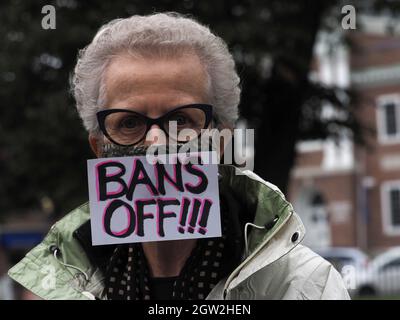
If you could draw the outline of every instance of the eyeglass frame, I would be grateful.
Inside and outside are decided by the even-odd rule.
[[[142,141],[146,136],[152,126],[155,124],[169,137],[169,133],[165,129],[163,125],[163,119],[169,115],[181,109],[191,108],[195,108],[199,109],[203,111],[205,115],[205,123],[202,129],[206,129],[210,124],[213,118],[213,106],[209,104],[189,104],[187,105],[180,106],[169,111],[163,115],[157,118],[151,118],[141,113],[132,110],[126,109],[114,108],[116,109],[104,109],[97,112],[96,115],[99,127],[103,134],[113,143],[119,146],[128,147],[136,145]],[[142,116],[146,121],[146,129],[142,138],[136,142],[128,145],[119,143],[113,140],[107,131],[105,125],[105,120],[107,116],[113,113],[117,113],[120,112],[126,112],[131,113]],[[202,133],[200,132],[197,137]]]

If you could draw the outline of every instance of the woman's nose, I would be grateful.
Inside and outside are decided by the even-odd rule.
[[[165,133],[158,125],[154,124],[153,124],[148,132],[147,131],[146,137],[144,143],[144,145],[161,144],[165,145],[166,143],[167,145],[167,138]]]

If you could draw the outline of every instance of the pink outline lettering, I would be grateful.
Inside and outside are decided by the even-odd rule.
[[[160,197],[156,199],[157,203],[157,210],[156,208],[157,214],[157,221],[156,228],[158,236],[161,237],[160,234],[159,225],[160,217],[159,206],[158,204],[159,200],[167,201],[170,200],[176,200],[180,201],[176,198],[164,198]],[[168,214],[172,214],[171,213],[176,215],[176,213],[175,212],[167,211],[169,212],[164,212],[164,215]]]
[[[187,188],[187,186],[194,188],[199,186],[200,184],[201,179],[198,177],[197,177],[199,181],[197,185],[194,185],[189,182],[188,182],[184,184],[185,188],[186,190]],[[192,164],[192,168],[194,168],[200,171],[207,177],[207,176],[204,171],[193,165]],[[208,183],[207,186],[206,191],[208,187]],[[205,192],[204,190],[203,193]],[[186,171],[186,168],[185,169]]]
[[[97,202],[100,202],[99,186],[98,167],[98,166],[113,162],[116,162],[122,164],[126,168],[124,164],[120,161],[116,160],[109,160],[101,162],[100,162],[95,165],[95,172],[96,186],[96,190]],[[114,195],[120,192],[123,188],[121,185],[120,188],[118,191],[114,191],[110,193],[107,192],[107,189],[106,191],[106,195]],[[116,175],[116,174],[111,175],[107,175],[107,173],[106,172],[106,177],[110,177]],[[120,170],[117,174],[121,173],[122,169],[120,169]]]
[[[177,159],[178,157],[176,155],[175,159],[176,163],[175,164],[171,164],[173,165],[174,177],[172,178],[171,177],[165,167],[165,164],[161,163],[160,164],[164,166],[166,174],[170,178],[174,180],[176,181],[177,179]],[[160,182],[158,178],[158,173],[157,166],[155,165],[153,165],[154,173],[156,181],[156,188],[159,192],[160,189],[159,188]],[[163,179],[166,181],[173,187],[176,191],[181,192],[173,183],[168,180],[170,179]],[[183,180],[183,176],[181,172],[181,174]],[[182,164],[181,166],[181,171],[182,169]],[[164,185],[165,187],[165,184]]]
[[[134,205],[136,217],[136,223],[134,232],[137,236],[138,222],[138,214],[137,205],[137,201],[144,201],[155,200],[156,202],[156,203],[146,205],[155,205],[157,208],[157,200],[158,199],[150,198],[140,198],[134,200]],[[154,219],[154,214],[152,213],[147,213],[143,212],[143,225],[144,223],[145,217],[149,217],[153,219]],[[145,234],[144,230],[144,226],[143,229],[143,231]]]
[[[190,214],[190,218],[187,220],[189,225],[187,229],[190,233],[189,228],[193,232],[195,227],[197,224],[198,215],[196,218],[195,225],[194,227],[190,225],[190,221],[192,220],[194,209],[195,205],[194,207],[195,201],[193,200],[198,200],[200,202],[199,211],[197,214],[200,215],[200,210],[202,206],[202,200],[203,199],[194,197],[193,199],[192,197],[192,209]]]
[[[134,161],[134,165],[132,169],[131,176],[129,181],[128,190],[130,190],[130,189],[136,168],[136,162],[140,160],[140,161],[143,166],[144,171],[146,172],[148,176],[151,183],[153,183],[150,177],[147,172],[145,165],[143,163],[139,158],[135,158]],[[152,196],[156,196],[158,194],[154,194],[148,184],[144,184]],[[140,171],[140,173],[138,177],[138,179],[142,179],[144,176],[142,171]],[[134,198],[134,196],[132,193],[132,198]],[[155,189],[158,191],[158,188]],[[135,185],[135,189],[136,191],[136,187]],[[155,178],[157,178],[156,176]]]
[[[183,196],[180,203],[181,207],[179,215],[178,223],[179,223],[178,227],[178,231],[180,230],[184,231],[182,233],[186,232],[185,231],[184,226],[185,228],[186,224],[188,221],[189,208],[191,203],[191,199],[187,198],[188,197]],[[189,201],[188,209],[188,213],[187,211],[186,216],[185,222],[183,226],[180,224],[182,219],[184,206],[183,205],[186,199],[187,200]]]
[[[198,219],[197,224],[199,225],[198,232],[204,235],[205,234],[207,233],[208,229],[206,227],[200,226],[200,222],[203,216],[204,212],[204,206],[206,201],[208,201],[210,204],[210,211],[213,204],[213,202],[212,200],[208,198],[204,198],[202,201],[200,212],[201,212],[201,216],[200,213]],[[207,222],[209,217],[208,215]]]
[[[126,233],[130,226],[131,220],[130,213],[127,207],[125,205],[124,208],[125,209],[127,214],[128,214],[128,226],[124,229],[123,230],[116,233],[112,230],[111,229],[111,218],[110,221],[110,230],[113,235],[118,236],[122,235],[122,234]],[[110,201],[104,209],[102,217],[102,225],[103,233],[109,235],[105,230],[105,225],[104,221],[105,217],[105,214],[108,208],[112,203],[115,199],[114,199]],[[126,203],[126,205],[130,206],[130,205]],[[135,214],[136,216],[136,212],[134,212]],[[133,209],[132,206],[131,208]],[[136,226],[135,227],[136,229]]]

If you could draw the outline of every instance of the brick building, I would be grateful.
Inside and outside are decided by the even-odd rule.
[[[358,97],[358,116],[364,123],[376,131],[367,137],[371,148],[367,149],[353,144],[350,133],[344,131],[338,145],[331,140],[302,142],[298,144],[298,156],[289,188],[289,198],[302,218],[308,231],[305,242],[312,247],[335,246],[354,246],[372,252],[391,246],[400,245],[400,34],[389,34],[383,29],[384,23],[379,19],[368,17],[363,20],[366,25],[361,31],[353,30],[347,33],[352,46],[339,45],[332,40],[332,36],[321,36],[315,51],[315,68],[311,76],[328,85],[354,89]],[[340,116],[327,104],[324,108],[323,116],[329,117]]]

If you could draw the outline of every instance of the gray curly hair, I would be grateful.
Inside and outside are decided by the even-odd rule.
[[[181,15],[177,13],[159,13],[140,17],[136,15],[123,19],[115,19],[101,27],[90,44],[79,52],[77,63],[71,77],[71,90],[76,102],[77,109],[85,127],[91,133],[99,133],[96,116],[96,112],[105,107],[105,87],[103,79],[105,71],[112,57],[124,52],[154,54],[173,56],[182,52],[182,48],[186,48],[195,52],[204,66],[208,77],[209,96],[210,102],[214,107],[214,116],[218,126],[222,124],[233,127],[238,117],[238,105],[240,101],[240,80],[236,71],[234,60],[228,49],[226,44],[222,39],[211,32],[208,27],[202,25],[193,19]]]

